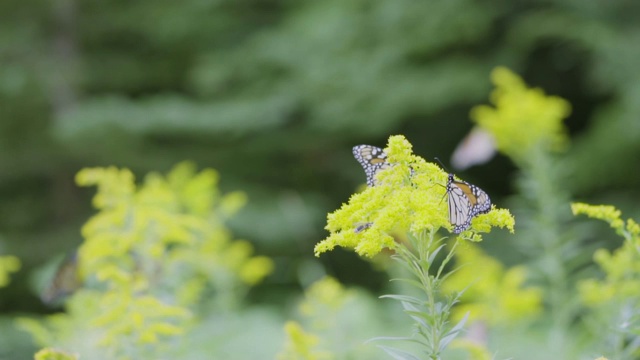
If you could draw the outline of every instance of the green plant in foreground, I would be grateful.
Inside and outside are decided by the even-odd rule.
[[[166,176],[151,172],[140,187],[135,184],[133,175],[128,169],[104,168],[83,169],[77,176],[78,185],[99,187],[92,203],[99,211],[81,229],[85,240],[78,252],[78,268],[85,285],[66,302],[66,312],[48,317],[44,322],[21,318],[18,323],[30,332],[41,346],[53,346],[78,353],[82,359],[128,359],[159,358],[160,354],[170,354],[179,343],[174,340],[188,333],[197,319],[211,311],[223,312],[237,307],[248,287],[260,281],[271,272],[273,265],[270,259],[252,255],[253,250],[249,242],[233,239],[223,223],[247,201],[245,195],[238,192],[222,195],[217,190],[218,174],[210,168],[197,173],[193,165],[185,162],[178,165]]]
[[[453,319],[459,320],[469,313],[469,322],[481,322],[490,326],[508,323],[533,317],[542,311],[542,288],[523,285],[526,279],[526,269],[523,265],[507,268],[497,260],[484,253],[480,247],[472,243],[466,243],[458,247],[455,257],[456,263],[461,265],[457,271],[453,273],[443,285],[443,292],[454,294],[461,289],[466,289],[460,299],[461,304],[454,309]]]
[[[534,318],[542,312],[542,298],[543,292],[540,287],[526,286],[528,270],[522,265],[507,268],[496,259],[485,253],[479,245],[467,242],[459,246],[455,255],[455,260],[458,267],[443,284],[443,293],[456,295],[461,289],[465,289],[460,297],[458,305],[453,308],[452,321],[459,321],[467,316],[468,331],[465,337],[456,339],[452,343],[451,348],[464,350],[469,354],[469,358],[477,360],[491,360],[495,356],[490,352],[489,344],[491,336],[497,328],[506,328],[518,324],[529,325]]]
[[[281,360],[369,359],[376,358],[377,350],[362,343],[362,336],[373,336],[377,333],[376,329],[385,329],[392,325],[389,321],[388,316],[381,315],[377,301],[366,292],[353,288],[346,287],[331,277],[325,277],[310,285],[304,292],[304,296],[297,307],[296,321],[289,321],[285,326],[286,340],[283,348],[276,359]]]
[[[400,301],[405,311],[414,321],[415,335],[404,338],[377,338],[391,340],[407,340],[419,343],[423,355],[417,357],[399,349],[382,346],[385,351],[396,358],[413,359],[421,358],[440,359],[442,352],[461,330],[464,324],[464,319],[456,324],[450,324],[451,307],[458,301],[461,292],[449,296],[442,293],[442,284],[449,274],[444,270],[455,253],[457,241],[442,256],[438,256],[446,247],[446,236],[438,235],[438,230],[452,231],[448,218],[447,203],[443,200],[446,194],[447,174],[436,165],[412,154],[410,145],[403,136],[392,136],[385,151],[392,166],[377,175],[376,186],[367,188],[364,192],[352,196],[347,204],[328,216],[327,228],[332,234],[315,246],[315,256],[339,246],[354,249],[360,256],[373,257],[384,249],[390,249],[395,252],[394,259],[410,274],[410,278],[396,279],[410,285],[420,291],[420,295],[386,295],[385,297]],[[490,212],[474,218],[470,228],[460,234],[459,239],[481,241],[481,232],[489,232],[495,225],[513,231],[514,221],[508,210],[494,208]],[[397,242],[390,236],[395,232],[407,233],[407,242]],[[354,231],[361,223],[372,223],[362,231]]]
[[[621,220],[621,212],[611,205],[592,205],[581,203],[573,203],[571,207],[575,215],[581,214],[607,222],[624,240],[623,244],[617,249],[613,251],[602,249],[597,250],[594,255],[594,260],[604,274],[604,279],[586,279],[578,283],[578,290],[583,303],[594,312],[593,331],[598,335],[602,333],[603,329],[610,329],[606,333],[602,346],[610,350],[613,359],[637,359],[640,355],[640,225],[632,219]]]
[[[513,245],[527,265],[533,281],[543,289],[544,303],[550,315],[550,327],[546,332],[546,345],[550,352],[561,358],[575,357],[572,352],[577,349],[574,342],[577,337],[571,327],[581,308],[575,297],[574,286],[579,268],[586,266],[586,255],[570,224],[572,217],[568,207],[570,196],[563,187],[570,175],[570,166],[557,155],[569,146],[569,137],[563,122],[571,112],[571,105],[562,98],[546,94],[542,89],[529,87],[518,75],[503,67],[498,67],[491,74],[492,82],[496,85],[490,96],[491,105],[481,105],[473,108],[470,115],[473,121],[493,136],[497,149],[512,160],[519,170],[516,183],[518,194],[511,199],[511,209],[519,218],[518,236],[514,238]]]
[[[344,307],[345,303],[351,295],[338,281],[329,277],[327,277],[309,286],[305,294],[305,299],[300,306],[300,311],[305,318],[309,320],[309,324],[310,330],[314,330],[320,332],[327,330],[335,330],[335,324],[332,323],[336,313]],[[329,351],[320,349],[321,343],[321,339],[327,340],[314,334],[309,331],[305,331],[299,323],[290,320],[285,326],[285,331],[287,335],[287,340],[285,344],[285,349],[278,355],[278,360],[299,359],[317,360],[328,359],[334,359],[335,355]]]

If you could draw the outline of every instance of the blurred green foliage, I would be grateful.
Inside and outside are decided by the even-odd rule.
[[[638,218],[639,180],[635,170],[640,154],[640,75],[636,69],[640,51],[640,2],[628,1],[531,0],[509,1],[349,0],[345,1],[227,0],[150,1],[7,0],[0,2],[0,239],[0,256],[10,254],[20,257],[22,270],[11,275],[12,282],[0,291],[0,314],[49,312],[39,301],[33,271],[81,243],[79,227],[90,216],[89,192],[74,186],[73,176],[81,167],[111,165],[131,168],[135,174],[166,170],[186,158],[224,173],[221,189],[243,189],[250,202],[229,224],[236,234],[253,242],[260,253],[274,257],[276,273],[249,293],[250,300],[280,303],[321,271],[316,261],[310,259],[314,243],[323,238],[324,214],[338,207],[364,178],[349,149],[360,142],[382,146],[389,134],[404,133],[421,156],[445,158],[470,126],[467,115],[472,106],[485,101],[490,88],[488,72],[497,65],[509,66],[529,83],[570,100],[573,115],[566,121],[574,141],[561,161],[571,179],[561,186],[576,197],[596,203],[614,203],[630,217]],[[482,186],[498,204],[512,192],[509,186],[513,167],[502,156],[481,169],[472,169],[462,177]],[[359,276],[370,268],[347,253],[321,259],[326,269],[346,282],[357,282],[376,290],[382,286],[384,276]],[[17,359],[32,358],[27,339],[14,333],[1,316],[0,358]],[[485,246],[511,266],[519,260],[498,240]],[[596,242],[604,228],[579,228],[589,242]]]

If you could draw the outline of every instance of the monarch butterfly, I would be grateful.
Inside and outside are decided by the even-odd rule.
[[[380,171],[390,167],[392,165],[387,162],[387,154],[380,148],[370,145],[358,145],[353,147],[352,151],[355,158],[361,165],[365,172],[368,186],[376,186],[376,174]]]
[[[469,228],[472,218],[480,214],[488,213],[491,209],[491,202],[489,197],[483,190],[476,186],[463,181],[456,181],[453,174],[449,174],[446,190],[448,196],[449,216],[449,221],[454,227],[453,231],[457,234]]]

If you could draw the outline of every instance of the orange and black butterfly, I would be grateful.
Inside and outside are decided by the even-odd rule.
[[[448,196],[449,216],[449,221],[454,227],[453,231],[457,234],[469,228],[472,219],[477,215],[487,213],[491,210],[491,202],[489,197],[485,191],[474,185],[463,181],[456,181],[453,174],[449,174],[446,190]]]
[[[378,172],[391,166],[387,160],[387,154],[380,148],[370,145],[358,145],[353,147],[353,154],[356,159],[361,165],[365,172],[368,186],[376,186],[376,176]]]

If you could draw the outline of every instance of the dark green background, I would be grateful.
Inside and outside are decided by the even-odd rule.
[[[618,1],[333,0],[323,1],[251,0],[119,0],[5,0],[0,3],[0,254],[17,254],[24,264],[9,287],[0,289],[0,313],[11,315],[52,311],[40,304],[32,284],[33,271],[80,244],[79,226],[91,215],[90,198],[95,190],[76,188],[73,175],[82,167],[112,165],[130,168],[140,176],[150,171],[164,171],[185,158],[220,171],[222,190],[243,190],[249,194],[250,203],[231,224],[236,236],[252,240],[260,253],[273,257],[278,269],[252,296],[253,301],[277,301],[278,293],[297,289],[299,267],[311,258],[313,245],[327,235],[323,228],[327,213],[339,207],[365,178],[351,154],[352,145],[367,143],[383,147],[389,135],[404,134],[422,157],[447,159],[471,126],[468,115],[472,106],[489,101],[491,69],[502,64],[523,76],[526,82],[569,100],[574,110],[566,123],[574,140],[563,160],[576,169],[569,182],[561,185],[578,199],[614,203],[632,216],[637,210],[640,154],[640,2]],[[498,205],[512,193],[513,164],[500,155],[487,164],[458,174],[484,188]],[[338,251],[321,257],[328,271],[343,281],[377,288],[386,280],[362,275],[371,267],[347,252]]]

